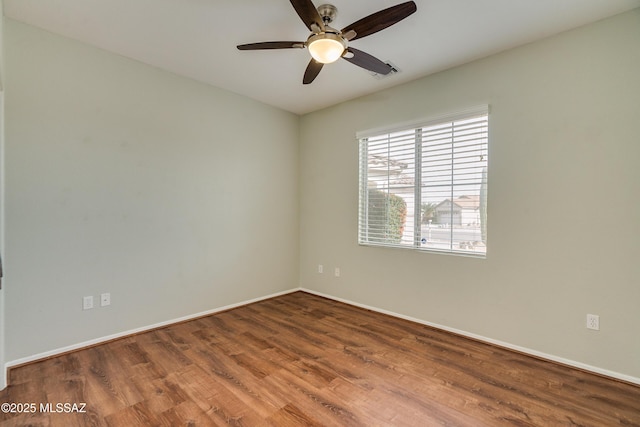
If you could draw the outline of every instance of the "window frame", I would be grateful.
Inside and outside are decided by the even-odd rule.
[[[424,172],[422,165],[423,158],[422,151],[426,145],[424,139],[424,129],[451,123],[451,129],[457,129],[459,122],[476,118],[485,117],[484,136],[477,138],[478,144],[486,157],[482,174],[477,183],[480,187],[479,194],[481,199],[484,191],[484,208],[487,209],[487,197],[489,160],[490,126],[490,105],[481,105],[451,113],[432,117],[422,120],[403,123],[356,133],[358,145],[358,179],[359,183],[358,212],[358,245],[364,246],[398,248],[408,250],[416,250],[426,253],[433,253],[480,258],[486,258],[488,250],[487,217],[484,218],[484,251],[469,250],[460,243],[460,248],[455,248],[454,228],[452,223],[448,249],[423,246],[424,242],[422,235],[422,198],[425,187],[422,182],[422,176]],[[415,134],[415,151],[412,159],[414,168],[413,175],[413,238],[412,243],[393,243],[386,241],[373,241],[369,234],[369,199],[370,195],[369,174],[370,167],[369,160],[369,138],[380,138],[388,135],[406,132],[410,134],[412,130]],[[444,199],[453,203],[454,188],[459,185],[454,183],[452,178],[451,187],[451,199]],[[451,145],[453,151],[462,144],[452,139]],[[451,163],[452,177],[454,176],[455,163],[452,158]],[[393,194],[387,186],[387,195]],[[479,227],[482,235],[482,218]],[[388,171],[386,179],[391,179]],[[483,215],[479,210],[478,215]],[[364,225],[363,220],[367,221]]]

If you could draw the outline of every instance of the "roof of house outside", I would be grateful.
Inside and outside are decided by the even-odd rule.
[[[453,203],[462,209],[471,210],[475,210],[479,209],[480,203],[480,197],[476,195],[464,195],[454,199]],[[437,208],[446,203],[450,203],[451,201],[450,199],[446,199],[439,204],[436,208]]]

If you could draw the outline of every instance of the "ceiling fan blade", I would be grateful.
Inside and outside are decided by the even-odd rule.
[[[416,2],[410,1],[380,11],[364,18],[342,29],[343,34],[347,33],[350,31],[355,31],[357,35],[349,40],[355,40],[373,34],[397,23],[417,11]]]
[[[322,69],[324,64],[319,62],[312,58],[305,71],[303,79],[303,84],[311,84],[318,75]]]
[[[371,55],[354,48],[350,47],[346,50],[354,56],[351,57],[343,56],[343,58],[351,63],[360,67],[376,73],[385,75],[390,73],[392,71],[392,67]]]
[[[292,41],[273,41],[271,42],[262,42],[254,43],[239,45],[236,47],[240,50],[255,50],[276,49],[299,48],[304,48],[305,44],[304,42]]]
[[[298,14],[309,30],[315,32],[319,30],[322,31],[325,29],[323,20],[311,0],[290,0],[292,5]]]

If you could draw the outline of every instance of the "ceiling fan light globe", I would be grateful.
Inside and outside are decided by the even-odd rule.
[[[309,40],[308,45],[309,52],[314,59],[319,62],[325,64],[331,63],[337,61],[343,54],[346,47],[346,43],[343,38],[335,34],[327,33],[312,36]]]

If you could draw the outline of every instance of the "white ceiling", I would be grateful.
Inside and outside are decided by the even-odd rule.
[[[310,58],[307,50],[295,49],[260,51],[238,51],[235,45],[261,41],[286,40],[306,40],[309,32],[287,0],[4,0],[5,16],[190,78],[232,91],[298,114],[303,114],[402,83],[629,10],[640,6],[640,0],[416,0],[417,12],[399,23],[371,36],[353,41],[352,46],[396,65],[402,72],[381,80],[376,79],[362,69],[342,60],[326,66],[311,85],[302,85],[302,76]],[[341,28],[365,16],[405,0],[333,0],[339,13],[332,27]],[[316,6],[327,1],[315,1]]]

